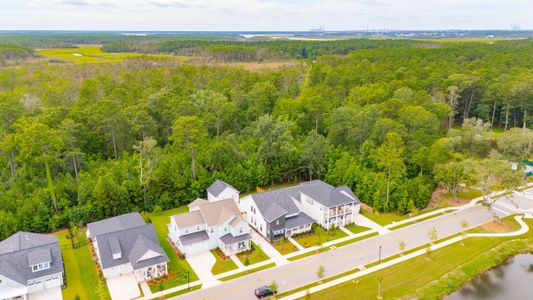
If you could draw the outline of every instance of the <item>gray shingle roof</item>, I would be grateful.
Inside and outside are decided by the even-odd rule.
[[[203,230],[197,232],[185,235],[183,235],[179,237],[180,240],[182,245],[188,245],[207,240],[209,240],[209,236],[205,230]]]
[[[300,212],[294,201],[299,201],[302,193],[310,197],[316,201],[327,207],[332,207],[353,202],[359,203],[359,200],[348,187],[345,186],[336,188],[326,183],[319,180],[315,180],[292,187],[259,193],[250,195],[266,221],[270,222],[282,216],[284,211],[288,218]]]
[[[251,239],[251,235],[248,233],[236,236],[235,237],[228,233],[229,234],[223,235],[225,236],[220,237],[220,239],[224,244],[229,245],[227,244],[232,244],[243,241]]]
[[[99,221],[87,224],[88,229],[91,237],[99,236],[100,235],[123,230],[133,228],[144,225],[146,224],[140,214],[136,212],[133,212]]]
[[[48,262],[51,262],[51,256],[50,249],[48,248],[42,248],[40,249],[32,250],[32,251],[28,253],[28,263],[30,266]]]
[[[217,179],[216,181],[207,188],[207,192],[211,194],[216,197],[225,189],[228,187],[232,189],[236,190],[234,187],[225,182],[221,180]]]
[[[137,227],[104,234],[95,237],[98,245],[98,250],[101,261],[102,268],[108,268],[128,263],[130,263],[134,269],[142,268],[145,266],[153,265],[169,261],[168,257],[161,247],[153,225],[151,224],[146,224]],[[121,249],[122,257],[118,259],[113,259],[113,252],[110,240],[117,239]],[[158,253],[160,256],[140,262],[136,261],[141,257],[149,250]]]
[[[285,223],[285,227],[286,229],[290,229],[305,225],[308,225],[314,223],[315,221],[305,213],[302,212],[296,216],[286,218]]]
[[[40,234],[25,232],[19,232],[6,239],[0,243],[0,274],[8,278],[26,286],[28,280],[63,272],[63,262],[57,237],[50,235]],[[30,266],[31,263],[40,262],[50,261],[50,269],[33,272]]]
[[[110,249],[112,254],[121,254],[122,252],[118,239],[116,236],[112,236],[108,238]]]
[[[336,188],[326,183],[318,180],[303,183],[299,186],[301,192],[310,197],[316,201],[327,207],[332,207],[345,204],[354,202],[359,203],[359,200],[348,187],[344,186]]]

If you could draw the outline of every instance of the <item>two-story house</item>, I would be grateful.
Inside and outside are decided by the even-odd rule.
[[[139,213],[134,212],[87,224],[87,235],[92,241],[97,257],[105,278],[109,279],[125,275],[134,275],[135,279],[139,282],[151,280],[166,275],[168,271],[167,267],[168,257],[160,245],[154,226],[151,224],[146,224]]]
[[[61,290],[64,280],[64,269],[62,257],[57,237],[51,235],[39,234],[27,232],[19,232],[0,242],[0,299],[25,299],[34,298],[39,299],[62,300]]]
[[[249,250],[251,246],[251,237],[248,224],[241,214],[231,194],[229,199],[221,200],[212,198],[210,202],[204,199],[197,199],[188,205],[189,212],[175,215],[170,217],[170,223],[168,224],[169,238],[174,245],[185,255],[191,255],[219,247],[227,256],[244,251]]]
[[[335,187],[319,180],[315,180],[292,187],[248,195],[239,200],[239,207],[249,224],[269,240],[277,240],[282,237],[287,237],[311,230],[312,224],[316,223],[327,229],[333,226],[343,226],[353,222],[355,214],[359,213],[360,201],[347,186]]]

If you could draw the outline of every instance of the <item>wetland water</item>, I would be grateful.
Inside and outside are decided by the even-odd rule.
[[[452,294],[444,298],[446,300],[465,300],[478,299],[501,300],[520,300],[533,299],[533,254],[518,254],[503,264],[493,269],[482,274]]]

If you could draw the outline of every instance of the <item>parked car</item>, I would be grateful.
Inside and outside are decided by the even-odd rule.
[[[258,288],[257,288],[254,293],[257,298],[262,299],[266,297],[272,296],[276,294],[276,292],[272,290],[269,286],[263,286]]]

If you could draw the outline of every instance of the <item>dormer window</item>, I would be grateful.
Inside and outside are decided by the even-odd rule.
[[[45,262],[47,263],[43,263],[34,265],[31,266],[33,272],[36,272],[44,270],[50,269],[50,262]]]

